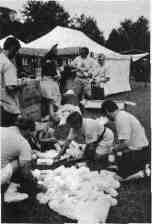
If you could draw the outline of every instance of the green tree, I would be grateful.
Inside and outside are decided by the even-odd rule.
[[[88,16],[86,16],[83,14],[81,14],[80,17],[76,17],[72,18],[70,22],[69,23],[69,27],[74,28],[75,28],[82,31],[83,32],[89,37],[100,44],[104,45],[105,44],[105,40],[103,34],[103,32],[101,32],[97,25],[97,24],[96,20],[92,17]]]
[[[113,29],[110,34],[108,40],[106,42],[106,47],[112,50],[119,52],[121,51],[121,37],[119,32],[115,29]]]
[[[144,51],[150,51],[150,36],[149,27],[149,23],[147,19],[145,17],[141,16],[142,17],[139,17],[137,21],[133,24],[133,28],[135,35],[134,43],[134,47],[137,49],[140,49]]]
[[[28,40],[34,39],[48,32],[54,28],[55,26],[59,25],[63,26],[67,26],[68,24],[69,15],[60,4],[55,1],[49,1],[43,2],[45,1],[38,1],[30,0],[24,5],[24,10],[23,8],[22,13],[24,17],[25,23],[24,21],[25,29],[24,33],[29,33],[29,35],[27,37]]]
[[[149,23],[147,19],[144,17],[142,16],[138,18],[136,22],[132,22],[131,20],[127,19],[120,23],[120,27],[117,29],[112,30],[107,41],[106,42],[106,46],[111,49],[119,52],[136,49],[144,51],[150,51],[150,40]]]
[[[22,23],[20,23],[20,22],[16,20],[15,15],[16,15],[16,11],[9,8],[4,7],[0,7],[0,39],[6,36],[11,34],[17,37],[19,37],[20,32],[22,28]]]

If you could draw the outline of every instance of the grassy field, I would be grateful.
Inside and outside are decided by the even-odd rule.
[[[151,212],[151,199],[150,184],[150,180],[145,179],[143,180],[130,181],[129,183],[122,184],[121,189],[120,187],[119,201],[118,205],[114,208],[112,208],[109,215],[108,222],[123,223],[130,223],[128,222],[137,223],[151,223],[151,218],[150,220]],[[143,83],[133,83],[132,86],[132,92],[128,93],[119,94],[118,96],[115,96],[115,99],[120,99],[124,100],[132,101],[136,103],[136,107],[130,106],[126,109],[131,112],[139,118],[145,128],[149,141],[151,140],[151,134],[150,111],[150,85],[146,88],[145,88]]]
[[[123,183],[120,188],[119,193],[118,205],[111,209],[107,222],[110,223],[151,223],[151,199],[150,180],[146,179],[137,180],[131,181],[127,183]],[[131,101],[137,104],[134,106],[127,106],[127,111],[132,113],[140,120],[144,127],[149,141],[151,140],[151,134],[150,111],[150,85],[148,85],[146,89],[144,86],[144,83],[136,83],[134,82],[131,84],[132,90],[131,92],[122,93],[117,95],[107,97],[107,99],[122,100]]]
[[[148,179],[141,179],[132,181],[122,184],[119,190],[118,205],[110,210],[107,222],[110,223],[151,223],[151,203],[150,180]],[[24,222],[39,223],[43,223],[47,222],[51,224],[61,224],[70,221],[65,218],[60,216],[54,212],[49,210],[47,206],[43,206],[39,205],[35,200],[30,199],[25,202],[20,203],[17,205],[11,205],[7,206],[7,219],[1,220],[4,222],[12,222],[19,223]],[[151,137],[150,120],[150,85],[146,89],[143,83],[133,83],[131,92],[119,94],[108,98],[115,99],[132,101],[136,103],[136,106],[128,106],[127,110],[131,112],[137,116],[140,120],[145,128],[148,137],[150,142]]]

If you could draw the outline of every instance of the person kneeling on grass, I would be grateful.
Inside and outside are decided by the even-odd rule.
[[[119,109],[116,103],[110,100],[107,100],[103,102],[101,109],[101,114],[107,116],[110,120],[115,122],[114,123],[116,128],[118,139],[118,144],[115,145],[113,149],[118,155],[118,153],[123,155],[118,157],[119,158],[117,162],[118,168],[119,169],[118,174],[119,175],[123,178],[127,178],[128,180],[136,177],[136,172],[137,172],[141,170],[147,171],[145,169],[150,162],[150,150],[149,143],[146,136],[144,128],[136,117],[130,113]]]
[[[97,141],[98,138],[101,137],[99,143],[98,143],[96,148],[93,148],[94,154],[96,159],[98,159],[104,155],[110,153],[113,143],[114,139],[114,135],[111,129],[103,127],[105,126],[97,120],[89,118],[83,118],[81,114],[77,111],[72,113],[67,117],[66,123],[69,125],[70,129],[68,136],[66,140],[63,148],[61,152],[59,153],[58,158],[65,152],[72,140],[76,141],[76,142],[88,144],[92,142]]]
[[[30,186],[31,191],[32,193],[32,188],[36,187],[36,181],[33,177],[31,173],[32,152],[31,147],[26,139],[29,135],[32,135],[35,130],[35,124],[33,120],[29,119],[22,118],[18,118],[16,122],[15,126],[6,127],[2,127],[1,130],[2,131],[1,142],[2,146],[1,151],[1,179],[2,191],[3,201],[8,202],[12,202],[17,200],[23,200],[27,198],[28,198],[28,194],[22,193],[17,192],[17,188],[18,184],[11,183],[16,181],[23,184],[25,184],[24,183]],[[18,177],[17,175],[18,172]]]

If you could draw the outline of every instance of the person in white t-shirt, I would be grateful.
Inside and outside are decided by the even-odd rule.
[[[109,73],[109,66],[107,64],[105,59],[106,59],[104,54],[99,54],[97,58],[97,62],[98,62],[95,70],[93,74],[92,91],[92,97],[96,99],[104,99],[104,94],[105,96],[104,91],[105,83],[106,83],[111,79],[108,77]]]
[[[1,182],[2,186],[5,190],[10,187],[9,186],[12,180],[13,176],[16,172],[20,172],[22,179],[20,182],[25,181],[32,185],[36,183],[35,182],[31,173],[32,151],[31,147],[26,138],[30,135],[35,131],[35,124],[33,120],[29,119],[22,118],[18,118],[18,119],[15,126],[6,127],[2,127],[1,130],[1,171],[2,175]],[[10,193],[15,193],[14,196],[11,194],[11,200],[15,199],[16,195],[17,196],[16,192],[8,192]],[[27,194],[26,195],[22,195],[20,196],[25,196],[25,199],[28,195]],[[7,194],[5,195],[4,193],[4,196],[8,196]]]
[[[89,56],[89,49],[86,47],[82,47],[80,50],[80,55],[74,59],[71,63],[71,67],[72,66],[77,69],[76,77],[74,81],[74,90],[81,87],[81,96],[83,99],[84,95],[91,96],[91,83],[90,81],[97,66],[97,63],[95,59]]]
[[[89,56],[89,49],[85,47],[84,47],[80,49],[80,56],[76,57],[72,62],[71,64],[72,66],[77,68],[78,69],[77,76],[83,78],[87,78],[92,76],[92,73],[94,68],[97,64],[96,60],[92,57]]]
[[[112,100],[108,100],[103,102],[101,109],[102,114],[105,114],[110,120],[114,121],[117,133],[118,138],[118,142],[113,149],[114,151],[123,153],[124,155],[120,161],[119,165],[120,167],[120,174],[126,177],[127,175],[137,171],[140,169],[144,168],[146,164],[150,161],[150,157],[149,144],[144,128],[140,122],[135,116],[128,112],[120,110],[115,102],[111,101]],[[129,153],[124,153],[127,152]]]
[[[1,75],[0,82],[0,87],[1,91],[0,98],[1,121],[1,126],[7,126],[12,125],[15,121],[17,117],[21,112],[20,112],[18,96],[18,92],[19,88],[17,84],[17,73],[16,68],[12,61],[14,58],[20,47],[20,44],[18,40],[12,37],[9,37],[4,43],[4,48],[0,53],[0,77]]]
[[[43,70],[43,77],[40,83],[42,98],[42,109],[46,108],[44,109],[46,110],[42,111],[42,116],[48,115],[53,116],[58,107],[60,106],[61,102],[61,95],[59,87],[58,80],[60,78],[57,72],[57,69],[55,61],[48,60],[44,63]]]
[[[108,74],[109,67],[107,65],[105,60],[106,58],[104,54],[100,54],[97,59],[98,63],[99,66],[96,68],[96,72],[95,72],[93,77],[96,83],[96,85],[102,87],[100,88],[104,88],[104,84],[109,81],[110,77],[109,79]]]
[[[100,136],[103,134],[103,138],[102,139],[98,144],[96,149],[94,149],[95,151],[96,158],[99,158],[106,154],[112,153],[111,152],[111,150],[113,145],[114,139],[114,135],[111,129],[107,128],[104,129],[104,126],[98,119],[84,118],[82,116],[79,112],[75,111],[68,116],[66,121],[70,128],[70,130],[67,138],[65,143],[65,147],[66,149],[71,142],[73,140],[79,143],[83,144],[87,144],[93,142],[95,142],[98,138]]]

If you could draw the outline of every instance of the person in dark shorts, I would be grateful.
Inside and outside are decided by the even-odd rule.
[[[119,169],[118,173],[121,177],[126,178],[127,178],[131,175],[133,175],[139,171],[145,169],[146,165],[150,163],[150,149],[148,140],[146,136],[144,128],[140,122],[135,116],[128,112],[119,109],[116,103],[110,100],[105,100],[107,101],[104,101],[101,107],[101,113],[107,116],[110,120],[114,121],[118,138],[118,142],[119,143],[114,146],[113,151],[117,152],[120,156],[118,157],[117,164]]]

